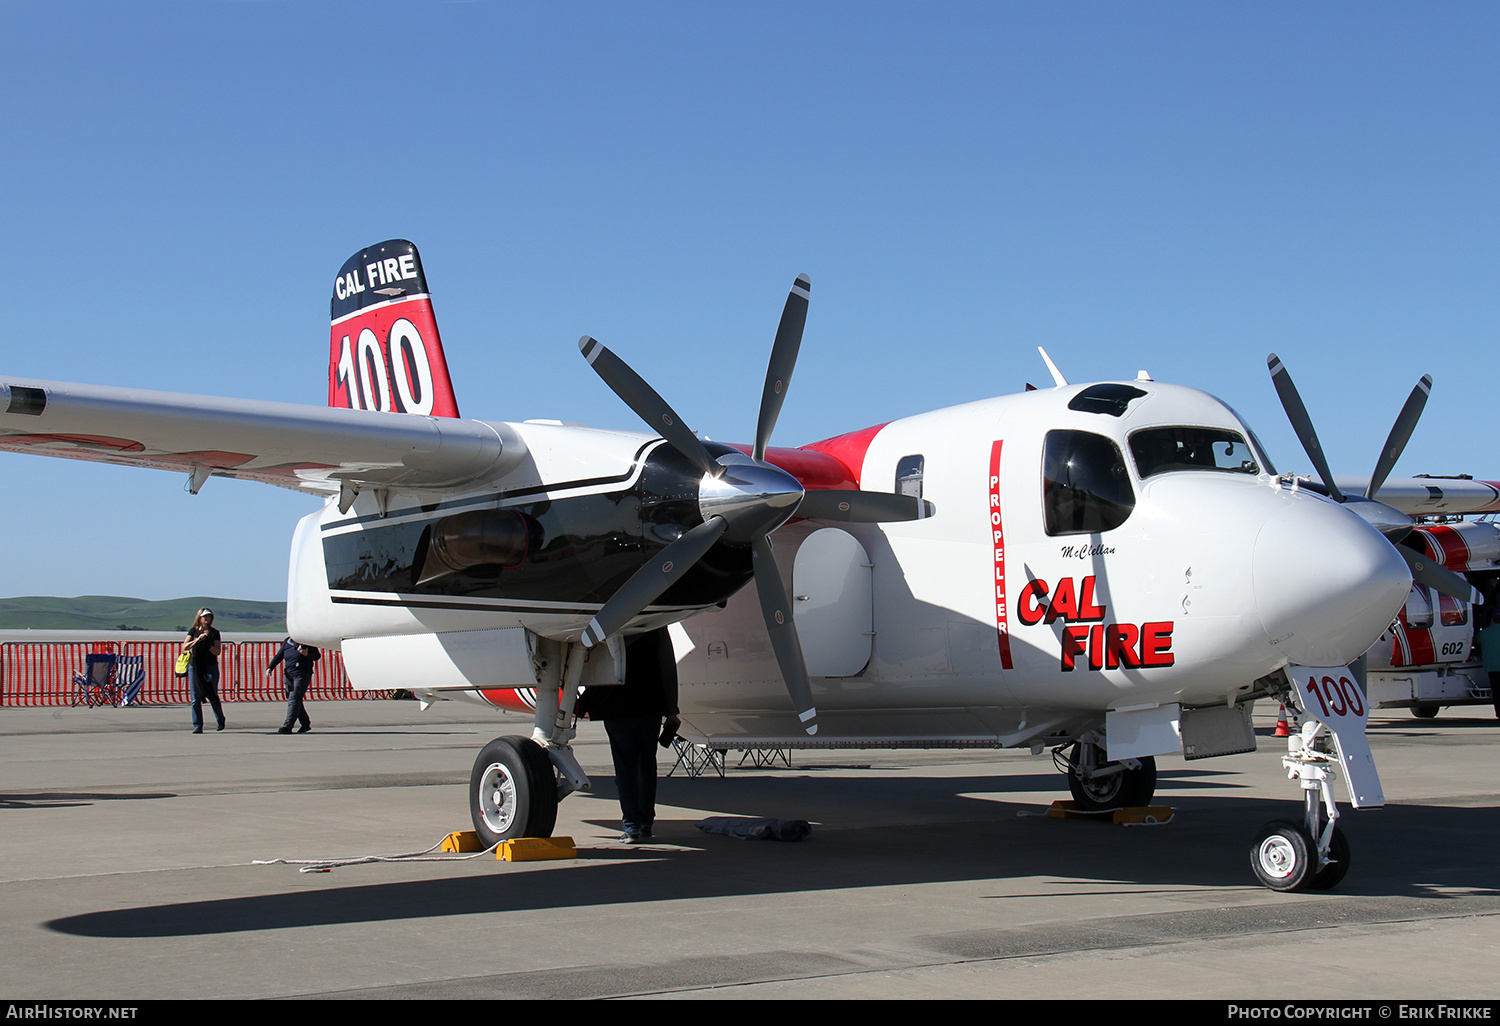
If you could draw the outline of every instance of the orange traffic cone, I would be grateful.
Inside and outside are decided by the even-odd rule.
[[[1275,737],[1287,737],[1290,735],[1285,705],[1281,704],[1274,734]]]

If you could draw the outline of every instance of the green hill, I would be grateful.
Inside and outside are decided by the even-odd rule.
[[[0,629],[104,629],[111,630],[126,629],[184,631],[191,625],[198,609],[206,606],[215,612],[215,627],[226,632],[261,631],[285,634],[285,603],[249,601],[199,596],[157,601],[115,596],[87,596],[73,597],[27,596],[0,599]]]

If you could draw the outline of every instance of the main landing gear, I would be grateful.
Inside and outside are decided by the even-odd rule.
[[[1065,761],[1059,749],[1054,758],[1060,769],[1066,773],[1076,809],[1082,811],[1094,812],[1149,805],[1154,795],[1156,780],[1156,765],[1153,757],[1108,762],[1098,739],[1091,735],[1068,746]]]
[[[555,826],[560,799],[573,792],[590,789],[590,783],[569,747],[575,731],[570,724],[587,651],[581,646],[537,637],[534,660],[538,674],[535,721],[532,737],[507,736],[494,739],[481,750],[471,772],[469,792],[472,824],[479,839],[487,848],[505,840],[522,837],[550,837]]]
[[[543,748],[528,738],[508,736],[492,740],[480,753],[471,772],[470,791],[471,818],[480,842],[488,848],[500,841],[517,837],[549,837],[555,825],[559,802],[557,782],[551,761]]]

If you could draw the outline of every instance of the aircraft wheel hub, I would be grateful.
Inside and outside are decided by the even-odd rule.
[[[1258,848],[1258,857],[1261,867],[1267,875],[1277,878],[1286,878],[1294,871],[1297,861],[1297,853],[1288,839],[1279,835],[1274,835],[1264,839]]]
[[[517,784],[507,767],[497,762],[488,766],[482,774],[480,788],[481,813],[487,825],[497,834],[503,834],[510,828],[517,812]]]

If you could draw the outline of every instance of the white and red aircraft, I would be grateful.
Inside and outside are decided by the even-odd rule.
[[[536,689],[533,738],[499,737],[476,760],[470,794],[475,829],[487,840],[551,833],[559,798],[589,784],[568,749],[577,688],[618,682],[623,636],[674,625],[684,734],[723,746],[1052,746],[1082,807],[1145,805],[1155,792],[1155,755],[1180,751],[1189,759],[1255,750],[1250,703],[1271,696],[1303,711],[1305,724],[1284,760],[1306,795],[1301,819],[1266,824],[1251,850],[1256,873],[1272,888],[1333,887],[1349,865],[1330,781],[1340,766],[1356,808],[1384,803],[1364,733],[1366,706],[1352,665],[1378,639],[1419,579],[1467,598],[1468,584],[1395,544],[1412,522],[1384,503],[1342,493],[1328,473],[1289,376],[1272,356],[1273,377],[1324,484],[1277,476],[1254,434],[1228,406],[1204,392],[1149,380],[1069,385],[1053,366],[1054,387],[914,416],[791,450],[769,446],[800,344],[810,283],[794,283],[775,338],[753,445],[731,446],[701,440],[661,397],[597,340],[581,340],[582,356],[651,429],[638,434],[557,423],[460,420],[416,247],[397,239],[356,253],[334,280],[328,409],[0,377],[0,449],[181,471],[195,492],[210,475],[247,478],[327,496],[322,510],[301,520],[292,539],[287,626],[301,642],[340,649],[356,688],[407,688],[429,696]],[[1427,379],[1404,408],[1365,495],[1378,493],[1418,417]]]

